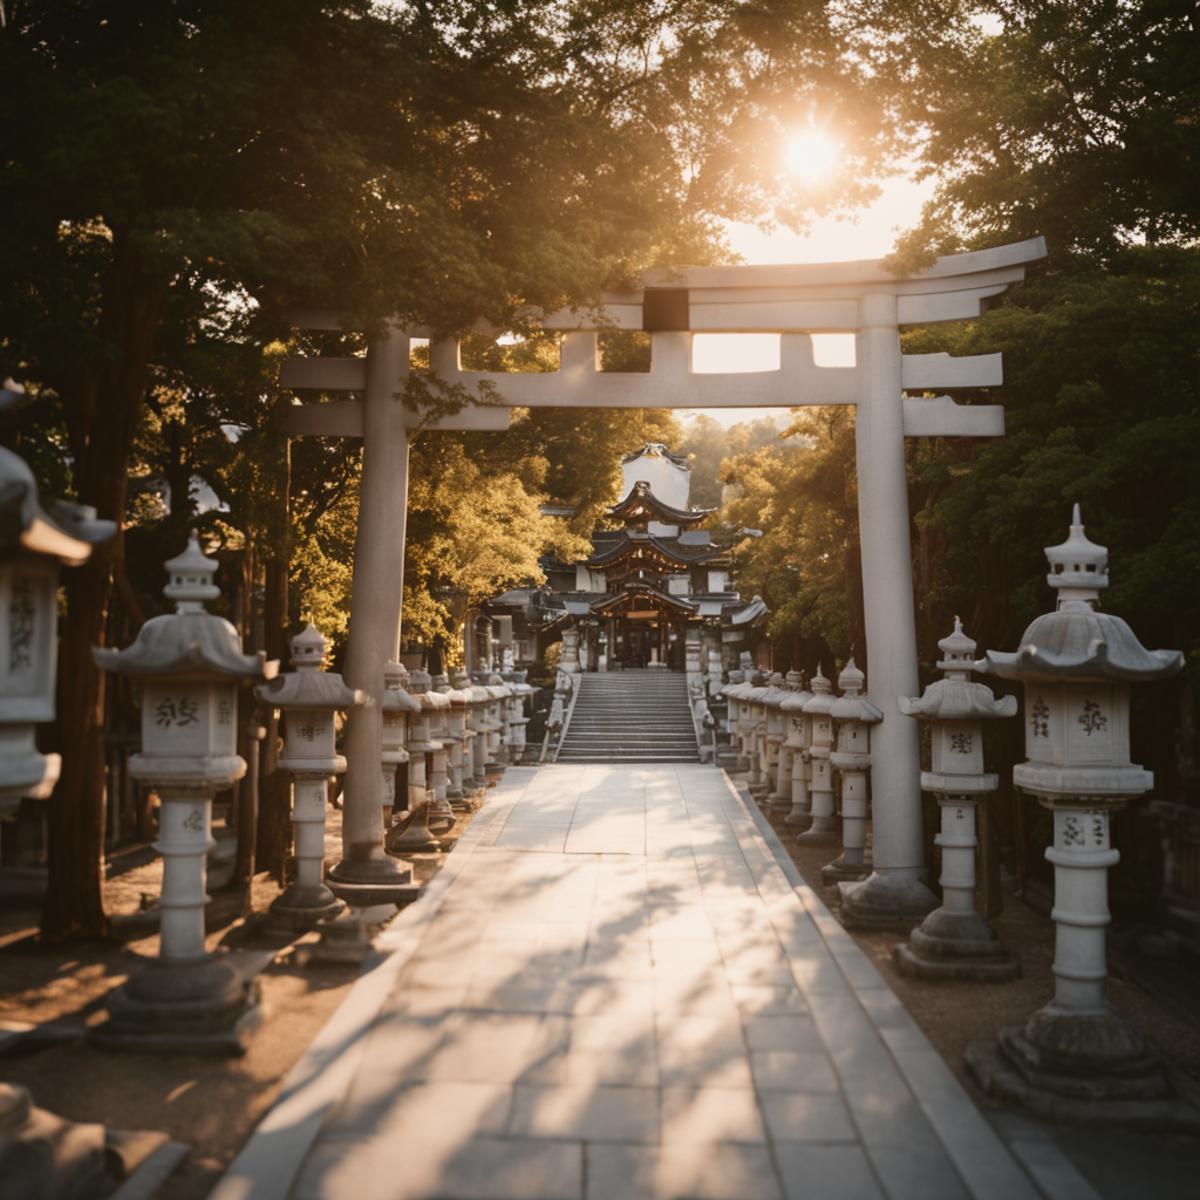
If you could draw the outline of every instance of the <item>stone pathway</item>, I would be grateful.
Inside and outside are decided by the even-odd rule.
[[[993,1131],[873,967],[809,889],[784,874],[779,844],[718,770],[701,766],[558,766],[511,770],[418,905],[406,911],[387,934],[389,955],[365,976],[289,1080],[286,1090],[215,1193],[216,1200],[250,1197],[478,1200],[800,1200],[959,1200],[1091,1195],[1073,1170],[1043,1193]]]

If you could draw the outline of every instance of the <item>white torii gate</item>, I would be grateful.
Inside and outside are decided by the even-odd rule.
[[[919,694],[904,446],[905,436],[1000,436],[1005,431],[1001,406],[959,405],[948,396],[907,396],[942,389],[993,387],[1002,384],[1001,356],[902,355],[899,327],[978,317],[981,303],[1024,277],[1026,265],[1045,256],[1043,238],[939,259],[931,268],[909,276],[895,276],[873,261],[807,265],[710,267],[647,272],[637,293],[605,295],[601,311],[555,313],[540,324],[563,333],[560,370],[549,373],[509,374],[463,370],[457,340],[432,342],[430,364],[440,378],[482,398],[482,384],[506,407],[472,407],[434,424],[436,428],[505,429],[508,407],[684,408],[855,405],[859,519],[870,696],[885,714],[872,736],[873,874],[861,883],[841,884],[844,915],[861,924],[890,924],[919,916],[936,905],[924,879],[916,723],[901,716],[896,699]],[[363,399],[298,407],[292,415],[291,433],[363,436],[364,457],[345,682],[380,699],[383,662],[398,651],[403,570],[409,430],[421,422],[400,400],[409,367],[410,338],[429,336],[428,329],[392,327],[370,344],[365,358],[293,358],[282,365],[281,384],[298,389],[362,392]],[[382,847],[379,709],[367,708],[349,718],[342,859],[330,879],[376,890],[396,873]],[[780,367],[773,371],[698,375],[690,370],[693,333],[780,333]],[[651,365],[648,373],[600,372],[596,333],[612,329],[651,331]],[[816,367],[810,335],[816,332],[854,332],[857,341],[853,367]],[[296,313],[297,328],[342,329],[333,313]]]

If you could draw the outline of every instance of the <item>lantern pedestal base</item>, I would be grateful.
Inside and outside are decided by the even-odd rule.
[[[796,841],[802,845],[835,845],[840,843],[840,836],[837,831],[832,817],[810,815],[810,823],[809,828],[797,836]]]
[[[311,886],[294,883],[270,905],[265,924],[267,928],[285,932],[303,932],[311,929],[324,920],[337,916],[344,909],[344,904],[324,885]]]
[[[258,980],[244,976],[223,954],[212,954],[191,960],[147,959],[108,1000],[109,1020],[89,1030],[88,1040],[99,1047],[119,1051],[232,1057],[244,1055],[249,1039],[261,1020]]]
[[[485,769],[486,779],[486,786],[491,788],[496,786],[505,773],[506,768],[505,764],[498,762],[492,762],[487,764]]]
[[[100,1124],[70,1121],[34,1104],[29,1090],[16,1084],[0,1083],[0,1178],[12,1189],[6,1195],[29,1197],[86,1197],[111,1195],[125,1180],[136,1190],[139,1170],[158,1154],[177,1163],[185,1148],[170,1141],[166,1134],[143,1131],[111,1130]]]
[[[392,903],[361,908],[348,906],[343,912],[323,922],[317,927],[320,937],[314,944],[300,947],[297,953],[299,965],[308,966],[313,964],[361,966],[373,950],[372,936],[396,911]]]
[[[420,895],[420,885],[414,881],[411,866],[395,859],[378,847],[376,855],[362,860],[342,860],[327,873],[326,884],[337,899],[356,907],[390,904],[398,907],[411,902]]]
[[[838,883],[841,922],[848,928],[896,929],[905,933],[938,906],[937,898],[920,879],[910,874],[882,873],[877,870],[862,881]]]
[[[841,882],[850,882],[864,880],[871,874],[872,868],[870,863],[847,861],[844,854],[822,868],[822,880],[825,886],[833,886]]]
[[[979,1042],[969,1045],[964,1058],[973,1077],[988,1095],[1048,1119],[1115,1125],[1164,1131],[1200,1132],[1200,1086],[1164,1066],[1137,1029],[1114,1012],[1087,1014],[1068,1013],[1051,1005],[1037,1013],[1025,1026],[1002,1029],[997,1042]]]
[[[806,807],[799,807],[793,802],[790,811],[784,819],[784,824],[791,827],[804,829],[811,823],[812,817],[811,811]]]
[[[430,805],[426,804],[404,824],[393,826],[386,840],[386,848],[389,855],[397,856],[438,851],[442,849],[442,843],[429,827],[433,816]]]
[[[940,908],[929,915],[920,926],[912,931],[909,942],[893,947],[893,960],[902,974],[917,978],[993,982],[1002,982],[1017,979],[1021,975],[1020,962],[1012,957],[985,920],[976,912],[957,914]]]

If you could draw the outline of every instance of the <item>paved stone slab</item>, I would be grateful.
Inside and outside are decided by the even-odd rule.
[[[865,1200],[1031,1200],[1040,1192],[983,1119],[873,967],[794,872],[772,833],[719,771],[687,766],[561,766],[508,772],[424,899],[403,914],[385,937],[394,953],[359,987],[357,1018],[330,1024],[342,1034],[318,1037],[284,1109],[309,1114],[297,1125],[270,1114],[214,1200],[285,1197],[408,1200],[524,1200],[586,1196],[593,1200],[789,1200],[817,1195]]]

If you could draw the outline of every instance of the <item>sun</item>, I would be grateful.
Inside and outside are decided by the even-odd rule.
[[[813,128],[808,128],[793,133],[788,139],[786,146],[786,161],[789,172],[804,184],[819,184],[829,177],[838,165],[839,157],[839,147],[836,141],[823,131]]]

